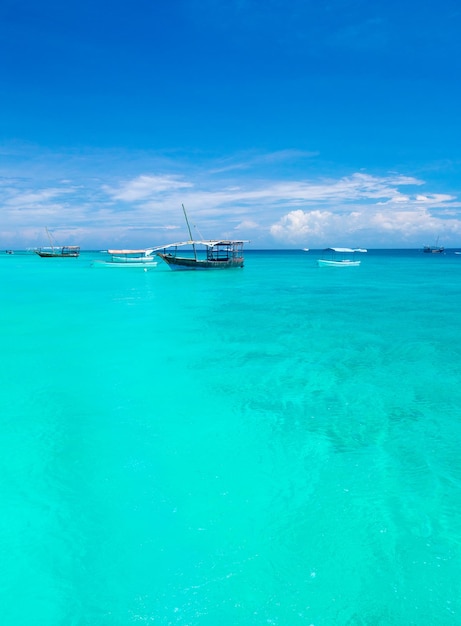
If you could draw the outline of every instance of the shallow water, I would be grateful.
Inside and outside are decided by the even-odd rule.
[[[416,251],[369,251],[359,268],[317,268],[317,252],[249,251],[244,269],[225,272],[172,272],[162,263],[152,272],[96,269],[90,264],[99,254],[86,252],[77,259],[41,259],[33,255],[0,255],[1,384],[1,484],[2,624],[9,625],[123,626],[139,623],[163,625],[321,626],[448,625],[461,623],[461,464],[459,451],[461,391],[461,257],[450,253],[435,257]]]

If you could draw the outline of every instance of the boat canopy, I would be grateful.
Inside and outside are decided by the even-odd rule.
[[[137,254],[150,255],[155,250],[153,249],[121,249],[117,250],[113,249],[109,249],[107,252],[112,255],[119,254],[127,255],[128,254]]]
[[[153,251],[176,247],[190,245],[202,245],[213,248],[213,247],[222,245],[226,246],[237,245],[242,245],[249,242],[246,240],[191,240],[187,241],[172,243],[156,247],[151,250]]]
[[[329,247],[331,248],[326,248],[327,251],[331,251],[341,253],[352,253],[359,252],[364,253],[368,251],[366,249],[358,248],[355,249],[342,247]]]

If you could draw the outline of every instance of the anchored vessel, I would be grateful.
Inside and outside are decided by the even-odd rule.
[[[80,253],[80,246],[66,246],[58,247],[54,246],[52,247],[44,247],[34,250],[35,253],[41,257],[78,257]]]
[[[146,270],[157,266],[158,263],[153,256],[154,249],[121,249],[119,250],[111,249],[107,251],[111,258],[110,260],[98,260],[93,262],[93,267],[126,268],[143,268]]]
[[[243,245],[247,242],[240,240],[218,240],[214,241],[200,240],[192,240],[188,241],[173,243],[160,247],[165,252],[156,252],[158,256],[167,263],[172,270],[190,270],[221,269],[240,268],[244,266]],[[187,246],[192,247],[192,251],[189,254],[185,253],[178,253],[178,248],[183,248]]]
[[[246,241],[242,240],[194,240],[191,231],[188,219],[184,205],[181,206],[183,210],[190,237],[189,241],[178,242],[169,244],[156,248],[156,252],[159,257],[167,263],[172,270],[190,270],[223,269],[240,268],[244,266],[243,246]],[[178,248],[183,248],[187,246],[192,247],[192,252],[186,253],[178,254]],[[163,249],[163,252],[157,252]]]
[[[39,256],[44,258],[61,257],[78,257],[80,253],[80,246],[59,246],[54,243],[51,235],[47,227],[46,229],[47,235],[51,246],[46,247],[42,247],[34,249],[34,252]]]
[[[443,246],[424,246],[423,248],[423,252],[425,253],[436,254],[440,254],[444,253],[444,249],[445,250]]]
[[[331,258],[327,259],[319,259],[317,264],[321,267],[333,266],[336,267],[355,267],[361,265],[361,260],[357,260],[355,257],[355,253],[364,253],[368,251],[366,249],[358,248],[354,249],[350,248],[328,248],[325,250],[331,252]],[[347,257],[352,256],[352,259]]]

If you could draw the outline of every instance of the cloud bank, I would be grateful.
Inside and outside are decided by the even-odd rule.
[[[191,223],[199,237],[242,237],[250,240],[255,248],[324,247],[334,245],[346,245],[368,247],[419,247],[440,237],[445,246],[457,246],[461,240],[461,204],[456,195],[435,189],[422,179],[402,173],[371,174],[363,171],[335,177],[307,176],[305,154],[299,156],[304,166],[293,171],[289,179],[278,174],[281,161],[296,158],[296,152],[288,150],[221,165],[215,161],[194,166],[163,160],[131,164],[129,176],[118,167],[119,159],[92,161],[88,158],[85,168],[71,160],[51,163],[48,168],[33,166],[4,170],[0,182],[0,201],[2,210],[1,247],[30,247],[42,243],[46,225],[61,239],[88,248],[108,247],[117,245],[138,246],[160,245],[172,239],[187,237],[181,206],[186,205]]]

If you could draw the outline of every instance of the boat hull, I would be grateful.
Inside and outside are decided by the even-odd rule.
[[[130,258],[120,257],[113,257],[111,263],[114,264],[125,265],[129,264],[134,266],[141,265],[155,265],[158,263],[151,257],[146,257],[140,257],[136,258],[134,257]]]
[[[43,251],[39,251],[35,250],[34,252],[39,256],[43,258],[77,258],[79,255],[79,253],[55,253]]]
[[[190,270],[218,270],[238,268],[242,268],[244,265],[244,257],[237,257],[230,259],[220,260],[198,259],[183,257],[179,257],[166,253],[157,253],[160,258],[167,263],[170,269],[179,271]]]
[[[131,261],[93,261],[93,267],[100,268],[133,268],[142,269],[145,271],[155,268],[158,264],[158,262],[152,260],[147,262]]]
[[[317,261],[319,267],[356,267],[360,265],[362,261],[342,260],[325,260],[321,259]]]

